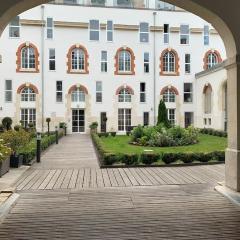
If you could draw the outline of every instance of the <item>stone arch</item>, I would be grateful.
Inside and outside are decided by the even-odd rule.
[[[204,95],[209,87],[210,89],[213,93],[213,89],[211,84],[210,83],[206,83],[208,84],[205,84],[203,89],[203,93]]]
[[[135,75],[135,57],[134,53],[132,49],[128,47],[122,47],[118,49],[115,56],[115,70],[114,74],[117,75]],[[119,72],[119,59],[118,57],[120,52],[124,50],[127,51],[130,53],[131,57],[131,72],[127,73],[121,72]]]
[[[76,85],[78,84],[71,86],[68,91],[68,94],[70,94],[74,91],[78,89],[82,91],[86,94],[88,94],[88,91],[86,87],[82,85]]]
[[[89,55],[87,50],[84,46],[79,44],[74,44],[76,45],[72,45],[69,50],[67,54],[67,73],[72,74],[89,74]],[[84,71],[73,71],[72,68],[72,51],[75,49],[79,49],[83,50],[84,54]]]
[[[25,42],[26,43],[22,43],[18,48],[16,54],[17,58],[16,63],[17,65],[16,72],[35,73],[33,72],[39,73],[39,63],[40,65],[39,58],[39,52],[37,48],[33,43]],[[35,70],[32,70],[32,69],[28,71],[28,70],[21,69],[21,68],[22,59],[21,52],[24,47],[30,47],[34,49],[35,55]]]
[[[116,91],[115,95],[119,95],[120,91],[124,89],[127,89],[131,95],[134,95],[134,91],[130,86],[126,86],[122,85],[124,86],[120,86]]]
[[[160,95],[162,95],[168,90],[170,90],[176,94],[174,95],[179,95],[179,93],[177,89],[178,88],[176,88],[173,86],[167,86],[165,87],[161,90]]]
[[[32,84],[24,83],[26,84],[22,84],[22,85],[18,87],[17,92],[17,94],[22,94],[20,93],[24,90],[23,89],[27,87],[32,89],[33,90],[35,94],[39,94],[38,88],[34,85]]]
[[[180,70],[180,65],[179,61],[180,61],[177,51],[171,48],[166,48],[168,49],[163,50],[160,57],[160,75],[162,76],[166,75],[167,76],[178,76],[180,75],[179,68]],[[164,64],[163,59],[165,54],[169,52],[172,52],[174,54],[175,58],[175,72],[171,73],[165,73],[163,70],[163,62]]]

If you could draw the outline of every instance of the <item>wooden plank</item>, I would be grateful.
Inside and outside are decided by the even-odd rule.
[[[123,169],[123,171],[124,171],[126,175],[129,179],[130,180],[132,185],[135,186],[139,186],[140,184],[135,178],[131,171],[129,170],[131,169],[125,169],[127,168]]]
[[[123,170],[125,169],[119,168],[118,170],[121,175],[125,185],[128,187],[133,186],[133,185],[130,180],[125,171]]]
[[[45,189],[50,190],[51,188],[52,190],[57,181],[62,171],[63,170],[60,169],[56,170],[56,171],[54,175],[48,184]]]
[[[104,186],[107,187],[111,187],[111,184],[107,170],[108,169],[102,169],[102,173],[104,182]]]
[[[67,169],[63,169],[63,170],[57,180],[57,181],[53,187],[53,189],[60,189],[65,177],[67,173]]]
[[[42,188],[42,190],[45,189],[46,185],[47,186],[51,179],[54,175],[56,171],[57,170],[50,170],[49,174],[47,176],[38,188],[39,189],[41,190]]]
[[[83,188],[83,184],[85,172],[85,169],[79,169],[79,172],[76,184],[76,189],[82,189]]]
[[[24,187],[25,186],[38,174],[38,170],[36,170],[34,171],[23,180],[17,187],[18,190],[22,190]]]
[[[90,169],[91,173],[90,177],[91,175],[90,182],[90,187],[92,188],[96,188],[97,186],[97,182],[96,169]]]
[[[67,173],[65,177],[61,186],[61,189],[68,189],[68,186],[70,182],[73,172],[73,170],[71,169],[66,171],[68,172]]]
[[[132,174],[133,176],[139,184],[139,185],[143,186],[147,185],[145,181],[141,178],[137,172],[137,168],[130,168],[129,170]]]
[[[70,180],[68,188],[70,189],[74,189],[76,186],[76,184],[78,176],[79,170],[78,169],[74,169],[72,175],[71,180]]]
[[[118,187],[118,185],[117,181],[113,172],[113,169],[107,169],[107,173],[108,173],[112,188],[113,187]]]
[[[119,187],[125,187],[126,186],[123,180],[121,175],[120,174],[118,169],[113,169],[113,173],[115,177]]]
[[[90,182],[91,174],[90,176],[91,173],[89,168],[86,168],[85,171],[84,179],[83,184],[83,188],[89,188],[90,186]]]
[[[96,169],[97,184],[98,189],[99,188],[103,188],[104,186],[104,182],[102,174],[102,170],[100,169]]]
[[[37,190],[42,183],[48,175],[50,172],[50,170],[45,170],[41,171],[42,174],[40,178],[32,185],[31,189],[33,190]]]

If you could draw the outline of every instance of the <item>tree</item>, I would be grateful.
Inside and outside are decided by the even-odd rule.
[[[46,118],[47,125],[48,129],[48,136],[50,133],[50,126],[51,118]]]
[[[157,125],[162,124],[167,127],[170,127],[170,124],[168,118],[168,114],[166,106],[164,101],[161,99],[159,104],[158,111],[158,118]]]
[[[5,117],[4,119],[3,117],[2,124],[3,126],[8,132],[11,128],[12,122],[13,122],[11,118],[9,117]]]

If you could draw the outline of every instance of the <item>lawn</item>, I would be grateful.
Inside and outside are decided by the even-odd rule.
[[[194,145],[175,147],[148,147],[136,146],[129,144],[130,140],[129,136],[103,137],[101,137],[100,140],[102,144],[104,150],[107,152],[115,154],[119,153],[132,154],[140,154],[144,153],[144,150],[153,150],[153,153],[182,153],[180,152],[189,153],[207,153],[217,151],[224,151],[227,146],[227,138],[208,135],[203,134],[199,134],[199,143]]]

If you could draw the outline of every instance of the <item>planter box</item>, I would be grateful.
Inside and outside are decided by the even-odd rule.
[[[10,167],[10,157],[7,158],[7,159],[1,162],[0,163],[0,177],[1,177],[9,171]]]
[[[10,167],[12,168],[16,168],[20,167],[23,163],[23,155],[11,155],[10,158]]]

